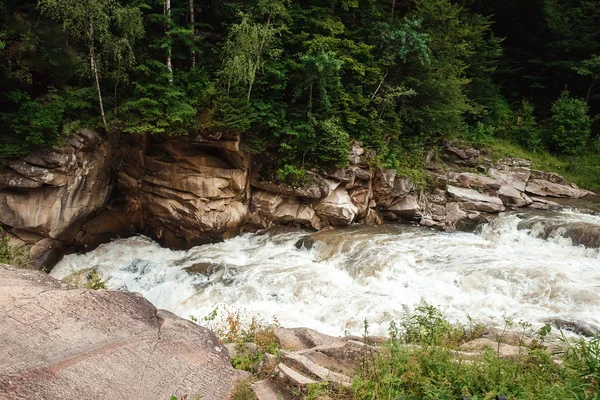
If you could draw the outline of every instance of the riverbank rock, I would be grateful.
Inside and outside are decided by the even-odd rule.
[[[554,182],[549,180],[532,178],[528,182],[526,188],[526,192],[531,195],[546,197],[571,198],[581,198],[594,193],[592,192],[579,189],[575,184],[567,185]]]
[[[0,224],[32,248],[31,257],[35,268],[50,267],[60,258],[63,245],[76,245],[78,240],[83,234],[80,229],[83,224],[106,206],[112,189],[112,169],[114,158],[114,143],[110,140],[100,140],[93,131],[83,130],[72,135],[68,144],[60,148],[41,148],[21,159],[4,162],[0,174]]]
[[[135,137],[127,137],[123,146],[122,164],[117,177],[117,187],[126,204],[126,212],[133,217],[131,223],[140,231],[160,240],[168,246],[184,248],[201,243],[205,240],[227,238],[239,234],[248,216],[247,200],[249,196],[249,158],[239,147],[239,137],[235,136],[216,140],[182,137],[151,140],[144,141]]]
[[[164,400],[173,395],[183,398],[227,399],[236,382],[246,375],[232,368],[227,350],[210,331],[163,310],[158,310],[138,294],[108,291],[66,290],[67,285],[39,272],[15,269],[0,264],[0,388],[0,398],[13,399],[149,399]]]

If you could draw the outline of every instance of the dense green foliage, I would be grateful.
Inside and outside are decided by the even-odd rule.
[[[569,1],[473,0],[241,0],[237,1],[177,0],[0,0],[0,133],[0,158],[24,154],[36,145],[60,143],[71,131],[83,126],[133,134],[194,134],[202,130],[242,132],[247,148],[271,156],[274,177],[300,179],[305,167],[329,168],[344,165],[352,138],[378,150],[378,163],[395,168],[407,167],[407,153],[437,144],[440,138],[461,136],[475,142],[491,138],[509,140],[531,150],[571,155],[597,151],[598,127],[594,117],[600,109],[600,0]]]

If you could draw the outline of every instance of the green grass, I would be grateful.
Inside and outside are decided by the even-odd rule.
[[[490,140],[484,145],[482,150],[490,154],[493,160],[497,160],[504,157],[523,158],[532,160],[532,168],[538,170],[554,172],[563,176],[568,180],[575,183],[582,188],[595,191],[600,191],[600,154],[589,153],[581,156],[556,156],[544,151],[535,152],[526,150],[519,146],[507,141],[499,140]]]
[[[378,354],[368,355],[358,369],[353,384],[352,393],[340,398],[356,400],[389,399],[419,400],[424,399],[458,399],[469,396],[473,400],[494,399],[497,394],[504,394],[508,400],[559,400],[566,399],[589,400],[600,400],[600,348],[599,339],[570,341],[563,338],[563,363],[555,363],[553,358],[541,344],[549,331],[549,326],[541,330],[538,338],[527,347],[523,343],[517,355],[511,358],[502,358],[496,348],[488,348],[478,355],[467,355],[455,351],[459,345],[472,339],[473,330],[454,326],[446,321],[439,310],[429,306],[418,308],[403,321],[400,328],[393,324],[390,329],[391,339]],[[522,332],[529,326],[525,323],[515,324],[507,319],[504,332],[515,330]],[[499,343],[503,341],[504,334],[500,334],[495,338]]]

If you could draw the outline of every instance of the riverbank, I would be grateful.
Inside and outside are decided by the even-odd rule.
[[[274,179],[268,169],[268,160],[250,155],[243,147],[239,135],[208,137],[163,137],[111,136],[102,140],[93,132],[84,130],[74,135],[68,144],[60,148],[38,150],[22,159],[6,161],[0,176],[0,223],[12,244],[25,248],[34,267],[50,269],[64,254],[89,251],[110,240],[140,234],[150,237],[169,248],[183,249],[277,226],[287,226],[323,230],[356,224],[375,225],[390,221],[425,226],[447,231],[470,230],[507,210],[523,209],[554,210],[562,208],[555,200],[591,196],[592,192],[581,189],[561,176],[532,168],[530,160],[518,158],[493,159],[485,153],[457,142],[443,142],[437,150],[429,152],[418,170],[395,170],[378,167],[377,154],[354,141],[347,167],[330,171],[320,170],[310,171],[292,185]]]

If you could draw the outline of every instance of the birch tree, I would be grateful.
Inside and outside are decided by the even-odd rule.
[[[133,62],[132,41],[143,35],[141,15],[138,9],[123,7],[115,0],[39,0],[38,4],[42,12],[55,20],[62,22],[63,28],[67,34],[84,43],[88,54],[91,74],[95,83],[103,126],[107,134],[109,130],[106,117],[100,80],[101,71],[99,54],[103,51],[107,54],[112,53],[115,59],[121,61],[125,58],[129,63]],[[122,36],[118,37],[112,34],[111,27],[116,25],[121,28]]]

